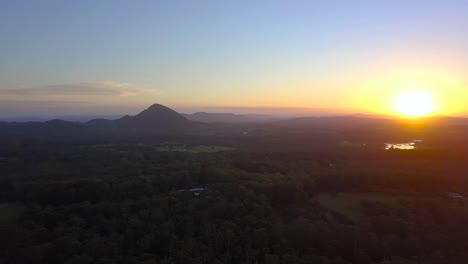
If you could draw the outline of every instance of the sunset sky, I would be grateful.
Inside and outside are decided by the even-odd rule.
[[[331,113],[363,113],[392,114],[395,98],[406,91],[423,91],[432,97],[435,115],[468,115],[468,0],[312,1],[94,1],[26,1],[8,0],[0,2],[0,116],[67,114],[132,114],[154,103],[160,103],[184,112],[204,110],[250,112],[254,113],[268,109],[297,109],[304,112],[323,111]]]

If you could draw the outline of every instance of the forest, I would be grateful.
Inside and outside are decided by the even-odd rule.
[[[468,210],[464,196],[468,193],[468,165],[463,146],[406,150],[386,150],[374,141],[368,144],[337,141],[343,134],[338,133],[331,137],[319,131],[300,133],[292,137],[290,133],[270,135],[260,131],[258,135],[233,137],[223,136],[190,137],[186,136],[122,139],[112,138],[91,140],[87,137],[19,137],[1,141],[0,156],[0,263],[78,263],[82,264],[141,263],[239,263],[408,264],[465,263],[468,258]],[[351,131],[346,131],[351,139],[358,140]],[[200,188],[198,193],[191,192],[192,188]]]

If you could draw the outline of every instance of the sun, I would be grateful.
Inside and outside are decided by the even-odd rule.
[[[395,107],[395,111],[402,115],[410,117],[418,117],[428,115],[434,111],[434,107],[433,100],[429,94],[429,93],[422,91],[408,91],[410,92],[405,92],[399,95],[395,102],[394,109]]]

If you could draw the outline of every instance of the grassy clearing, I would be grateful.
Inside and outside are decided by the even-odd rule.
[[[317,200],[321,206],[322,206],[345,216],[351,220],[356,221],[360,218],[362,210],[361,202],[366,200],[371,201],[392,204],[397,202],[398,198],[399,197],[376,194],[346,193],[340,193],[333,195],[328,193],[325,193],[318,195]]]
[[[175,145],[167,145],[165,146],[158,146],[156,147],[156,151],[164,151],[181,152],[200,153],[221,152],[226,151],[230,151],[234,150],[234,148],[219,146],[211,146],[201,145],[195,146]]]
[[[162,152],[177,152],[200,153],[207,153],[218,152],[231,151],[235,150],[234,148],[221,146],[201,145],[192,146],[188,145],[170,144],[157,145],[155,144],[139,144],[138,147],[145,147],[154,148],[155,151]],[[100,144],[98,145],[86,146],[83,148],[100,149],[104,149],[116,151],[126,151],[125,149],[123,150],[117,145],[113,144]]]

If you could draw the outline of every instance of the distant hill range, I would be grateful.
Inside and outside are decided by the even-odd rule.
[[[222,113],[213,113],[201,112],[197,112],[193,114],[183,114],[187,119],[198,122],[209,123],[255,123],[275,121],[279,118],[269,115],[255,114],[244,114]]]
[[[424,118],[413,120],[386,118],[363,115],[355,115],[328,117],[307,117],[282,119],[267,115],[220,113],[209,113],[201,112],[183,115],[165,106],[159,104],[155,104],[134,116],[127,115],[116,119],[94,119],[84,123],[56,119],[43,122],[0,122],[0,136],[11,136],[16,137],[42,135],[56,137],[67,137],[73,135],[86,135],[93,136],[98,134],[107,137],[113,135],[125,136],[129,134],[134,135],[166,135],[179,134],[202,135],[250,135],[270,133],[279,133],[305,131],[339,131],[343,130],[350,131],[372,131],[392,127],[394,132],[406,127],[422,127],[443,128],[458,127],[468,130],[468,119],[461,118],[439,117]]]
[[[134,131],[157,133],[171,133],[199,128],[204,126],[199,123],[187,119],[182,115],[167,107],[159,104],[154,104],[147,109],[134,116],[127,115],[117,119],[94,119],[84,123],[60,120],[59,119],[42,122],[0,122],[0,134],[19,135],[44,134],[50,134],[87,133],[94,131],[111,131],[114,133]]]
[[[86,123],[88,126],[105,128],[106,127],[141,130],[170,131],[189,128],[196,126],[196,123],[187,119],[182,115],[167,107],[159,104],[153,104],[152,106],[134,116],[127,115],[115,120],[97,119],[91,120]]]

